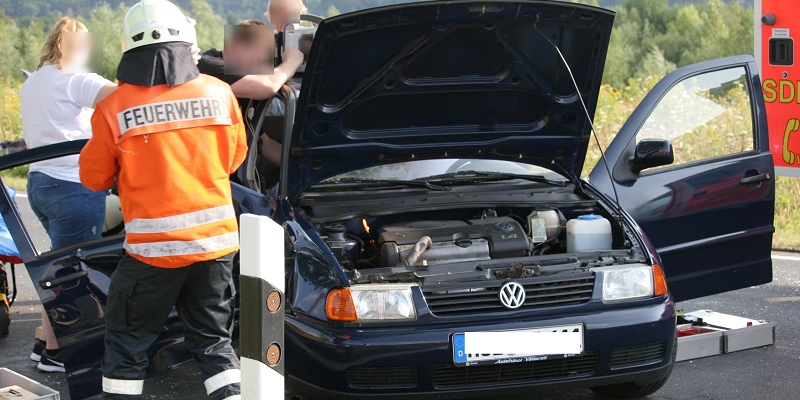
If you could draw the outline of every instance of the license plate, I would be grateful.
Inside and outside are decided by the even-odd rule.
[[[467,332],[454,334],[452,338],[453,348],[453,358],[455,366],[468,366],[490,364],[504,364],[545,360],[560,357],[566,357],[581,354],[583,350],[584,328],[581,324],[503,331]]]

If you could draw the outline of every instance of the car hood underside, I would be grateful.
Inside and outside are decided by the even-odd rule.
[[[546,166],[574,179],[580,173],[591,129],[580,101],[582,97],[591,116],[595,109],[614,12],[572,3],[551,1],[519,1],[486,3],[435,1],[378,8],[327,19],[319,25],[304,77],[286,164],[288,193],[292,197],[315,183],[338,174],[375,165],[423,159],[448,158],[482,158],[517,161]],[[571,69],[575,84],[559,54],[556,45]]]

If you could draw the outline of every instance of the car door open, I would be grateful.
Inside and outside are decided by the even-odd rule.
[[[772,278],[771,250],[774,212],[774,169],[769,147],[763,98],[754,60],[749,56],[738,56],[705,62],[681,68],[668,75],[652,89],[622,128],[606,151],[606,157],[622,207],[628,211],[646,233],[661,257],[671,291],[676,300],[685,300],[770,282]],[[613,198],[614,192],[608,172],[602,159],[590,174],[591,183]]]

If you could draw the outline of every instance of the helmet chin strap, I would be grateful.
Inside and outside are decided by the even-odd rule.
[[[171,87],[185,83],[195,78],[199,75],[191,44],[183,42],[169,42],[150,45],[130,50],[124,53],[117,70],[117,79],[121,82],[138,85],[153,86],[165,84]]]

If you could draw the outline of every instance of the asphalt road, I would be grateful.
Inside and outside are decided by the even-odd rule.
[[[679,308],[689,311],[706,309],[756,319],[777,321],[777,340],[775,345],[741,352],[677,363],[669,382],[649,399],[800,399],[800,254],[773,253],[774,279],[772,283],[678,304]],[[60,374],[43,374],[38,371],[34,362],[28,361],[34,330],[40,323],[41,304],[23,266],[16,269],[20,295],[12,308],[11,335],[0,340],[0,366],[11,369],[61,392],[61,399],[69,400],[65,377]],[[154,399],[193,400],[205,397],[202,381],[194,365],[188,365],[162,376],[146,380],[144,397]],[[47,246],[47,239],[31,212],[24,197],[18,197],[18,203],[28,226],[38,228],[31,233],[37,246]],[[577,399],[597,399],[589,389],[543,393],[533,398],[546,400]]]

